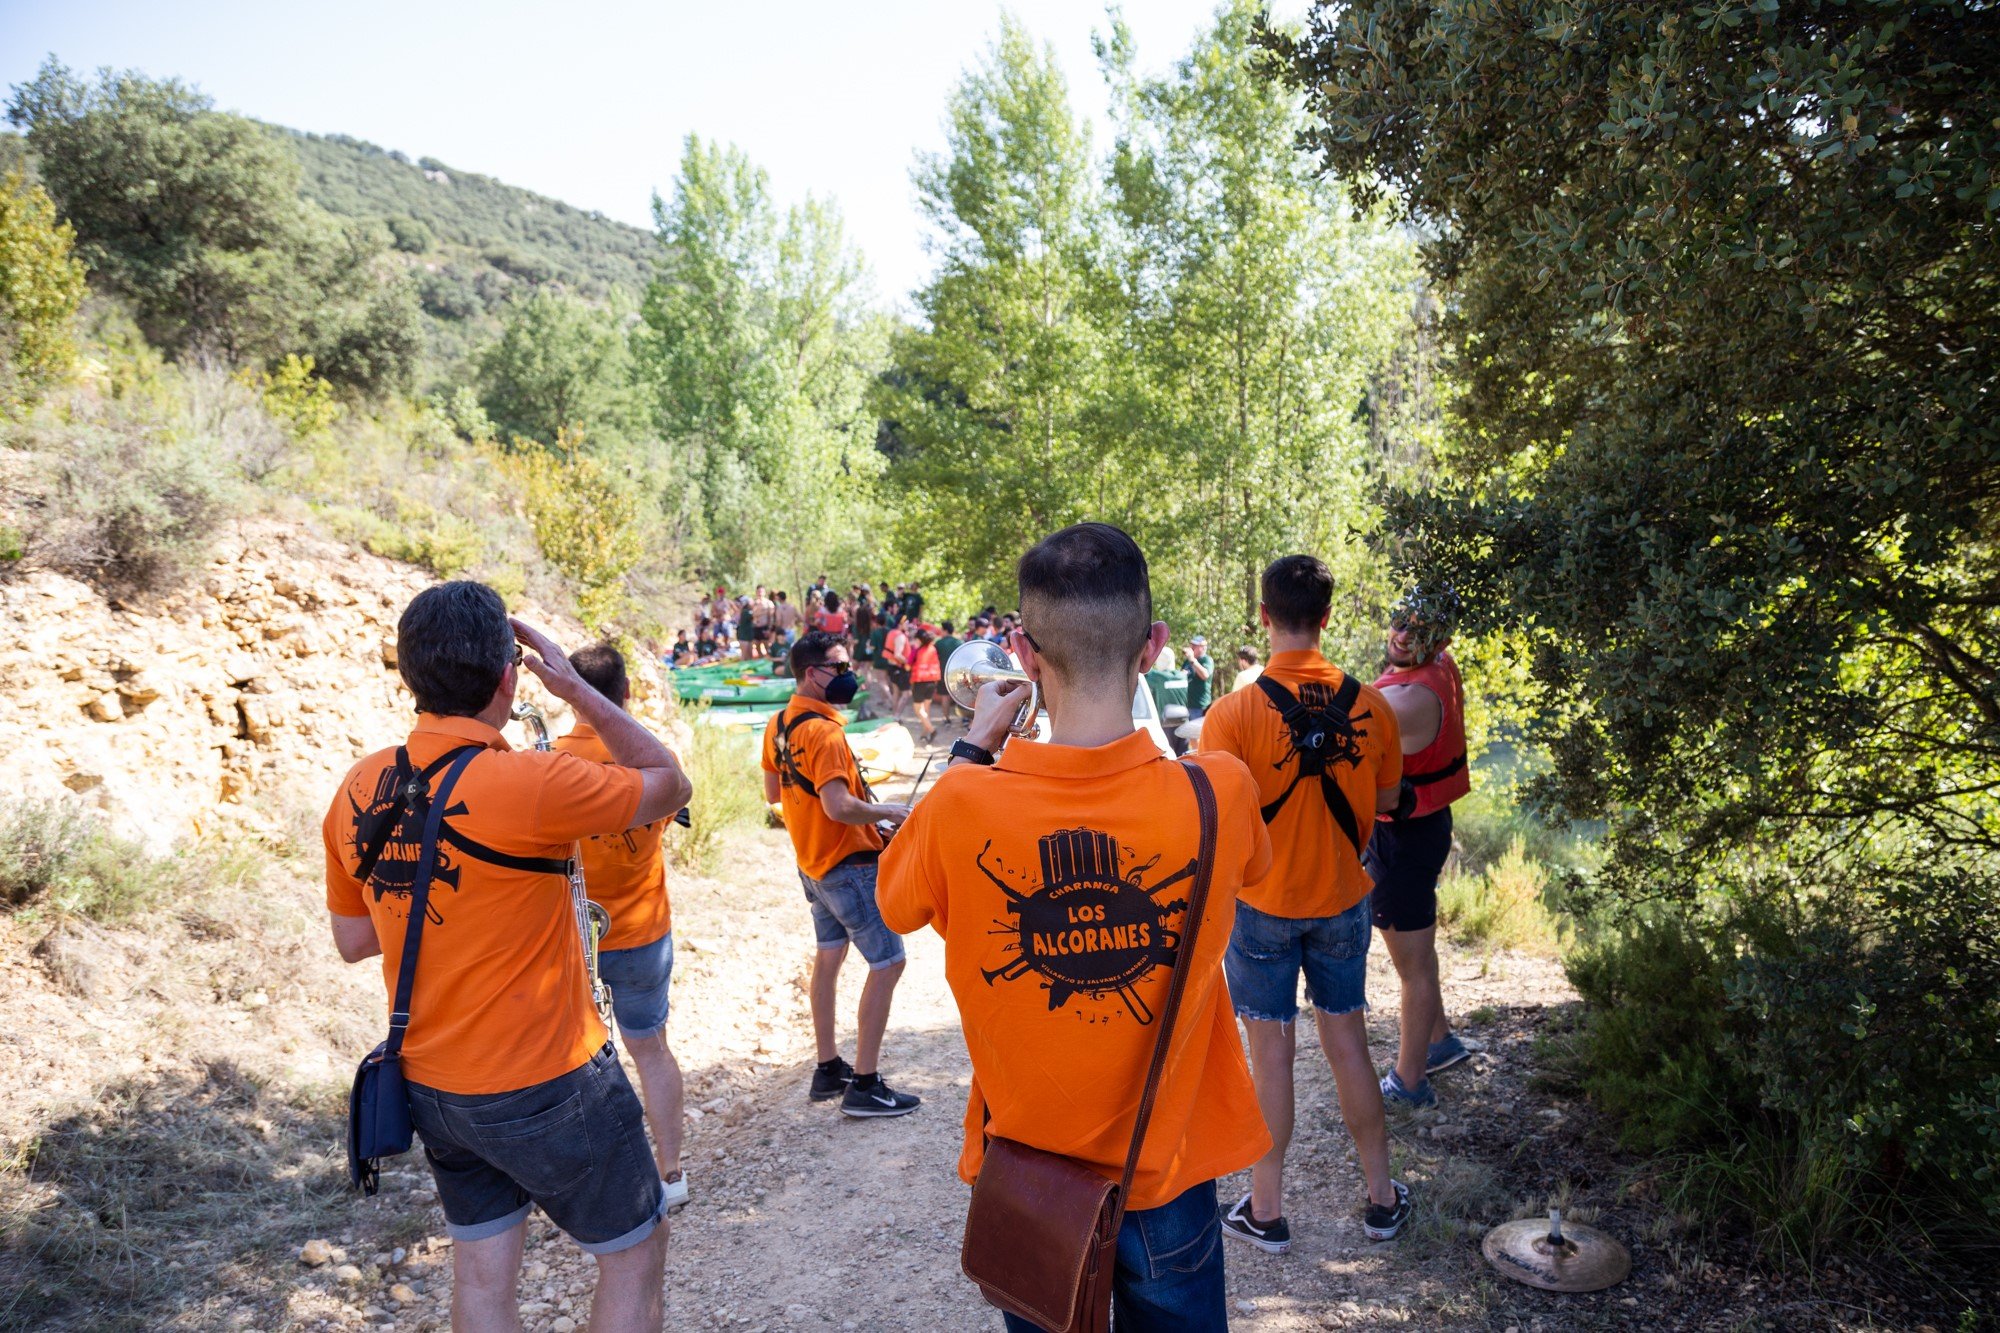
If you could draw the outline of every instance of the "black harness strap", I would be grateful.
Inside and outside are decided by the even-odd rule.
[[[420,772],[414,771],[406,747],[398,747],[394,761],[395,789],[400,798],[410,790],[412,780],[420,782],[424,791],[428,791],[432,779],[448,765],[454,757],[466,750],[484,748],[476,745],[454,747]],[[376,865],[401,822],[400,818],[393,815],[385,818],[379,836],[362,848],[355,872],[355,879],[364,884],[370,879]],[[406,803],[403,809],[411,813],[416,811]]]
[[[486,846],[457,831],[447,822],[440,821],[439,839],[468,856],[486,863],[518,871],[566,876],[569,871],[568,861],[558,859],[515,856]],[[427,790],[432,780],[461,752],[485,748],[475,744],[454,748],[419,772],[414,770],[405,747],[398,747],[395,763],[397,793],[403,793],[415,780]],[[398,828],[405,821],[392,813],[385,817],[380,835],[363,848],[354,877],[365,885]]]
[[[1421,787],[1445,780],[1466,768],[1466,756],[1462,753],[1443,767],[1433,772],[1421,775],[1405,777],[1405,781],[1415,787]]]
[[[804,722],[815,719],[839,725],[838,720],[812,710],[806,710],[797,714],[782,726],[774,750],[780,766],[796,785],[809,797],[817,799],[819,795],[816,785],[806,778],[793,756],[791,745],[791,734]],[[862,776],[860,798],[872,802],[875,798],[872,788]]]
[[[1261,807],[1260,814],[1267,825],[1276,817],[1300,782],[1308,777],[1318,776],[1326,808],[1359,856],[1364,840],[1356,815],[1326,767],[1324,728],[1331,726],[1353,736],[1351,710],[1359,695],[1360,682],[1348,675],[1325,708],[1309,708],[1281,684],[1260,674],[1256,682],[1290,733],[1300,762],[1289,784],[1275,800]]]

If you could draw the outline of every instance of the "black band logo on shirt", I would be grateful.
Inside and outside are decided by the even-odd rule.
[[[404,804],[396,770],[392,765],[379,773],[375,788],[365,808],[348,797],[353,814],[354,854],[358,860],[361,849],[381,837],[386,823],[393,826],[366,882],[378,903],[386,897],[398,899],[402,916],[407,917],[421,851],[423,814],[410,812]],[[440,886],[458,890],[463,865],[441,837],[433,877],[433,890]],[[425,917],[430,925],[443,924],[435,893],[427,899]],[[466,805],[460,800],[445,810],[447,815],[464,815]]]
[[[1182,931],[1166,926],[1170,914],[1186,914],[1186,899],[1161,903],[1158,895],[1195,874],[1195,860],[1148,888],[1141,878],[1158,864],[1158,857],[1129,871],[1121,869],[1121,847],[1113,836],[1090,828],[1061,830],[1039,839],[1040,880],[1023,891],[996,873],[986,862],[990,839],[976,859],[977,867],[1004,893],[1009,920],[997,920],[995,934],[1012,937],[1006,950],[1017,955],[1001,968],[981,971],[989,985],[1036,975],[1048,991],[1051,1011],[1062,1007],[1075,995],[1098,1001],[1115,994],[1140,1024],[1150,1024],[1155,1016],[1135,988],[1155,967],[1174,965]]]

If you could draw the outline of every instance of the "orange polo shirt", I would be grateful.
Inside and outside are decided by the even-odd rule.
[[[1288,729],[1262,689],[1255,685],[1223,696],[1210,706],[1199,738],[1200,751],[1230,753],[1245,762],[1256,784],[1259,806],[1275,801],[1289,786],[1292,792],[1270,825],[1274,861],[1270,875],[1243,892],[1243,901],[1266,914],[1297,919],[1333,916],[1354,906],[1373,889],[1356,848],[1336,824],[1315,777],[1291,785],[1299,767]],[[1339,790],[1352,809],[1364,846],[1374,827],[1377,792],[1400,785],[1402,764],[1400,733],[1393,710],[1374,686],[1363,683],[1350,714],[1356,733],[1353,753],[1332,767]],[[1347,676],[1315,650],[1274,653],[1263,674],[1306,702],[1305,692],[1337,691]]]
[[[609,1037],[591,1003],[566,875],[497,865],[469,853],[466,844],[506,856],[562,862],[577,839],[628,828],[637,812],[644,782],[636,770],[591,763],[569,754],[511,750],[499,732],[473,719],[423,714],[406,742],[411,762],[421,769],[467,741],[487,748],[468,763],[452,793],[445,820],[454,839],[441,839],[402,1056],[410,1080],[451,1093],[478,1094],[519,1090],[564,1075],[587,1062]],[[336,916],[371,917],[381,946],[386,999],[392,1005],[410,905],[417,847],[392,845],[367,886],[353,876],[361,855],[356,821],[391,808],[399,799],[393,787],[394,748],[362,758],[345,777],[323,821],[328,909]]]
[[[608,910],[612,926],[599,944],[602,951],[622,950],[653,944],[672,931],[663,852],[663,835],[667,821],[661,820],[615,833],[598,834],[582,841],[582,858],[588,897]],[[616,763],[593,728],[580,723],[553,744],[555,749],[601,765]]]
[[[789,744],[795,765],[817,793],[833,780],[844,780],[856,799],[866,799],[866,785],[845,735],[842,714],[831,704],[794,694],[784,710],[767,723],[762,756],[762,770],[780,775],[781,807],[800,870],[813,880],[821,879],[846,858],[857,853],[880,852],[885,843],[873,825],[843,824],[827,815],[818,794],[809,794],[778,761],[776,745],[784,727],[803,712],[814,712],[833,721],[802,723],[791,731]]]
[[[903,934],[931,924],[945,940],[947,979],[958,1005],[973,1069],[959,1172],[968,1183],[977,1178],[987,1131],[1082,1161],[1114,1181],[1122,1170],[1186,914],[1200,827],[1191,783],[1142,732],[1089,749],[1011,740],[995,767],[953,765],[922,800],[884,854],[877,897],[885,923]],[[1189,981],[1134,1183],[1131,1208],[1157,1208],[1191,1187],[1251,1164],[1270,1147],[1221,970],[1239,891],[1266,872],[1272,854],[1248,773],[1229,755],[1197,758],[1215,788],[1219,815],[1216,860]]]

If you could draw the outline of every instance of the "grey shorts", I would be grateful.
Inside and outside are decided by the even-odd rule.
[[[800,879],[812,913],[817,945],[821,949],[838,949],[852,942],[873,970],[903,962],[906,956],[901,937],[887,927],[881,917],[876,897],[878,865],[874,860],[841,863],[817,881],[800,871]]]
[[[642,1108],[609,1042],[590,1060],[570,1073],[524,1089],[496,1094],[456,1094],[408,1083],[413,1123],[422,1140],[451,1236],[458,1241],[474,1241],[500,1235],[523,1223],[536,1204],[588,1253],[612,1254],[643,1242],[666,1216],[665,1192],[645,1131]]]

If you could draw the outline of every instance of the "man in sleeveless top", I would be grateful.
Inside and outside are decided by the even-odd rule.
[[[1400,727],[1405,780],[1416,792],[1412,807],[1380,818],[1366,856],[1373,882],[1374,920],[1398,972],[1401,994],[1399,1058],[1382,1081],[1383,1096],[1392,1104],[1430,1106],[1437,1100],[1427,1076],[1465,1060],[1469,1053],[1449,1027],[1444,1015],[1435,942],[1438,879],[1452,848],[1452,803],[1469,791],[1461,677],[1447,649],[1459,611],[1459,601],[1451,589],[1419,586],[1398,602],[1392,613],[1386,644],[1388,666],[1375,683],[1396,713]]]
[[[885,922],[901,932],[932,926],[944,939],[946,978],[958,1008],[973,1070],[958,1171],[969,1184],[980,1174],[988,1133],[1070,1158],[1113,1181],[1121,1177],[1186,917],[1201,828],[1189,775],[1132,726],[1131,703],[1141,669],[1166,647],[1168,626],[1154,619],[1145,558],[1129,536],[1108,524],[1085,523],[1054,533],[1021,558],[1018,572],[1024,621],[1009,643],[1041,688],[1052,728],[1048,743],[1007,736],[1026,690],[990,684],[980,695],[967,739],[885,854],[879,897]],[[1257,1160],[1268,1144],[1230,1008],[1221,965],[1239,887],[1265,873],[1271,853],[1250,777],[1239,760],[1219,753],[1196,759],[1214,789],[1218,827],[1210,886],[1180,1012],[1116,1246],[1112,1308],[1119,1333],[1226,1328],[1228,1320],[1215,1179]],[[1036,1327],[1008,1313],[1009,1333]]]

